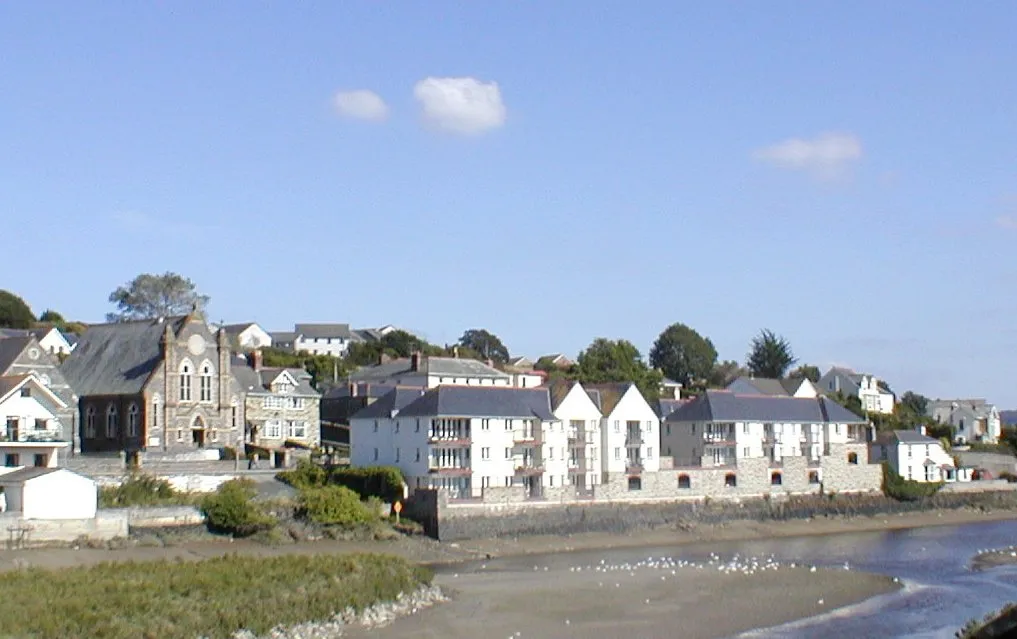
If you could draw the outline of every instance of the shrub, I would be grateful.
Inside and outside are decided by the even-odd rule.
[[[905,479],[892,469],[887,462],[883,462],[883,479],[882,488],[885,495],[898,501],[918,501],[933,496],[943,486],[943,482],[929,482],[925,483]]]
[[[163,479],[143,474],[134,474],[117,486],[102,486],[99,490],[99,508],[119,508],[137,506],[183,505],[193,503],[194,497],[186,493],[176,491],[169,482]]]
[[[1003,471],[999,473],[998,478],[1006,480],[1009,483],[1017,483],[1017,475],[1008,471]]]
[[[307,487],[320,487],[326,485],[328,478],[328,474],[326,470],[320,466],[307,460],[301,460],[293,470],[279,472],[275,475],[276,479],[293,487],[299,489]]]
[[[250,479],[237,479],[228,481],[219,486],[216,492],[203,498],[199,508],[206,519],[210,531],[229,533],[239,536],[247,536],[272,527],[276,524],[276,519],[264,511],[260,505],[254,502],[256,492]]]
[[[298,516],[318,524],[328,525],[351,526],[358,524],[367,523],[378,519],[377,513],[370,510],[368,506],[364,504],[356,493],[346,487],[332,485],[323,487],[309,487],[301,490],[298,509]]]
[[[403,491],[404,481],[401,471],[395,467],[377,467],[339,468],[334,469],[329,476],[329,482],[346,487],[358,493],[362,498],[377,497],[387,503],[393,503],[403,498]]]

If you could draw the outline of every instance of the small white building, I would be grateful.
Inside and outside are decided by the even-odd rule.
[[[554,416],[565,426],[568,444],[568,464],[569,482],[579,489],[586,489],[601,484],[602,472],[602,444],[601,423],[602,415],[590,395],[579,382],[556,381],[549,386],[551,404]]]
[[[602,473],[636,475],[644,473],[654,473],[660,471],[660,420],[657,413],[631,381],[622,383],[586,384],[585,389],[602,415],[601,427]]]
[[[970,469],[957,467],[952,456],[945,451],[940,441],[927,436],[921,432],[909,430],[899,430],[881,434],[871,446],[870,458],[875,461],[887,461],[892,469],[905,479],[920,482],[942,482],[971,481]]]
[[[272,339],[269,333],[256,323],[250,322],[245,323],[226,325],[222,326],[228,337],[235,343],[231,346],[238,347],[242,350],[252,350],[270,347],[272,346]]]
[[[98,495],[96,482],[91,479],[63,468],[24,467],[0,474],[0,487],[4,490],[7,512],[19,513],[24,520],[92,519],[96,516]]]
[[[538,372],[517,372],[511,373],[499,370],[490,363],[465,358],[428,356],[415,352],[410,358],[384,359],[376,365],[362,368],[352,373],[347,380],[351,383],[366,383],[386,385],[414,386],[432,388],[442,385],[486,386],[533,388],[541,386],[544,377]]]

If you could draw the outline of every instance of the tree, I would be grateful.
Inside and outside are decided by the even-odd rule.
[[[682,384],[686,388],[696,387],[707,381],[714,369],[717,359],[717,352],[712,342],[687,325],[676,323],[667,327],[659,336],[653,345],[649,354],[651,366],[661,370],[664,376]]]
[[[168,272],[161,275],[145,274],[138,275],[135,279],[111,293],[108,301],[117,305],[118,312],[107,314],[107,320],[113,322],[147,319],[187,314],[196,308],[201,309],[207,305],[210,298],[197,293],[195,284],[191,280],[174,273]]]
[[[821,379],[821,373],[818,367],[810,365],[801,365],[789,374],[789,379],[806,379],[815,384]]]
[[[384,351],[386,351],[391,355],[399,357],[408,357],[415,352],[423,352],[428,350],[429,344],[425,341],[414,335],[402,330],[395,330],[388,333],[382,337],[379,343]]]
[[[35,321],[35,317],[30,308],[24,300],[18,296],[6,290],[0,290],[0,328],[28,329],[32,327]]]
[[[58,327],[66,323],[65,318],[59,313],[51,309],[48,309],[39,316],[39,322],[44,323],[48,323]]]
[[[900,405],[917,415],[924,416],[927,410],[929,399],[922,395],[911,391],[907,391],[901,396]]]
[[[707,386],[711,388],[725,388],[738,378],[748,375],[748,370],[741,366],[738,362],[732,360],[728,360],[715,364],[708,379]]]
[[[630,342],[622,339],[614,341],[599,337],[585,350],[579,354],[577,364],[573,373],[581,382],[590,383],[619,382],[634,382],[647,400],[659,398],[662,379],[661,373],[648,367],[637,348]]]
[[[782,379],[789,368],[797,362],[789,343],[783,336],[779,336],[769,329],[763,329],[758,336],[753,338],[751,351],[748,356],[747,367],[755,377]]]
[[[485,359],[489,359],[500,362],[506,362],[510,356],[508,350],[499,338],[495,335],[483,329],[470,329],[465,331],[459,340],[458,344],[462,347],[469,348],[483,355]]]

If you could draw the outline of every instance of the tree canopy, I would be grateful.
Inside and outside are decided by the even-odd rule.
[[[810,365],[801,365],[789,374],[788,377],[792,379],[806,379],[813,383],[817,383],[821,377],[821,373],[818,367]]]
[[[187,314],[195,308],[203,309],[211,298],[197,293],[195,284],[191,280],[173,272],[168,272],[161,275],[141,274],[125,285],[118,288],[110,294],[109,301],[117,306],[118,312],[107,314],[107,320],[112,322],[136,320]]]
[[[32,327],[35,321],[35,317],[27,303],[20,297],[6,290],[0,290],[0,328],[27,329]]]
[[[52,324],[58,326],[65,324],[66,322],[65,318],[59,313],[51,309],[46,309],[39,317],[39,322]]]
[[[499,362],[506,362],[510,357],[509,351],[499,338],[495,335],[484,329],[470,329],[465,331],[459,340],[458,344],[462,347],[470,349],[482,355],[486,359],[490,359]]]
[[[659,398],[662,375],[659,371],[652,369],[644,362],[638,349],[625,339],[613,340],[598,338],[585,350],[579,354],[573,375],[581,382],[590,383],[619,382],[633,381],[648,400]]]
[[[929,401],[927,397],[912,391],[907,391],[900,397],[900,404],[912,412],[917,415],[925,415],[927,410]]]
[[[748,354],[747,367],[752,374],[757,377],[781,379],[797,361],[788,340],[768,329],[763,329],[752,341],[750,353]]]
[[[742,366],[737,361],[727,360],[722,362],[715,364],[708,379],[708,387],[715,388],[725,388],[730,385],[733,381],[740,377],[748,375],[748,370]]]
[[[659,336],[651,348],[649,356],[651,366],[660,370],[664,376],[682,384],[686,388],[698,387],[707,382],[716,365],[718,354],[712,342],[685,324],[676,323],[667,327]]]

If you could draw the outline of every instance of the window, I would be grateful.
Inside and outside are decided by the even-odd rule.
[[[771,485],[776,486],[782,485],[782,474],[779,472],[772,472],[771,475]]]
[[[614,423],[614,432],[616,433],[620,433],[620,420],[615,420]]]
[[[645,429],[647,433],[648,433],[652,432],[652,421],[646,421],[646,427]]]
[[[751,451],[750,447],[744,447],[743,450],[743,457],[749,457],[751,453]]]
[[[641,477],[629,477],[628,482],[628,491],[636,491],[641,490]]]
[[[620,460],[621,458],[621,448],[619,447],[615,447],[614,450],[614,459],[616,460]]]
[[[489,460],[490,458],[490,448],[486,447],[485,447],[481,449],[482,457],[483,460]]]
[[[810,484],[818,484],[820,483],[818,471],[810,471],[808,478]]]
[[[376,461],[379,459],[379,452],[378,448],[374,448],[373,451],[373,460]]]
[[[265,437],[268,438],[277,439],[282,437],[282,426],[280,421],[276,420],[270,420],[265,422]]]
[[[847,456],[847,460],[849,464],[856,465],[858,464],[858,455],[854,452],[850,452]]]
[[[44,454],[34,454],[34,467],[47,467],[47,456]]]
[[[153,430],[157,431],[160,427],[160,407],[159,398],[155,397],[152,401],[152,422]]]
[[[135,403],[131,403],[128,410],[127,429],[127,435],[130,437],[138,437],[138,424],[140,416],[138,407]]]
[[[276,385],[276,392],[283,393],[287,393],[292,392],[293,386],[286,382],[281,382]]]
[[[749,434],[750,430],[749,424],[747,423],[743,423],[743,433],[745,434]]]
[[[184,438],[183,437],[183,430],[181,429],[177,429],[176,434],[176,440],[178,443],[183,442]]]
[[[907,450],[907,456],[909,459],[912,458],[912,450],[911,446],[906,446]]]
[[[925,456],[928,457],[930,456],[930,447],[929,445],[925,445]]]
[[[737,479],[735,473],[728,473],[725,477],[725,487],[737,487]]]
[[[550,487],[554,487],[554,477],[555,476],[551,475],[549,477],[549,485]]]
[[[180,401],[192,401],[192,370],[190,362],[185,360],[180,366],[179,375],[179,397]]]
[[[690,476],[686,474],[678,474],[678,489],[690,489],[691,485]]]
[[[306,421],[288,421],[288,437],[295,438],[306,438]]]
[[[514,429],[514,421],[511,419],[506,419],[505,422],[505,430],[509,431]]]
[[[549,447],[549,458],[552,462],[555,458],[554,448],[553,447]]]
[[[34,430],[48,430],[48,420],[43,418],[36,418],[34,421]]]
[[[505,459],[511,459],[512,456],[511,451],[512,453],[511,448],[507,447],[505,449]]]
[[[231,428],[235,430],[238,426],[238,403],[236,399],[233,399],[231,403]]]
[[[10,467],[15,467],[20,465],[20,456],[17,454],[10,453],[5,455],[5,466]]]
[[[277,397],[273,396],[265,396],[262,401],[263,408],[268,409],[282,409],[284,406],[284,398]]]
[[[415,432],[420,432],[420,426],[421,428],[420,420],[418,417],[415,421]]]
[[[211,365],[206,361],[202,366],[200,376],[200,401],[204,402],[208,402],[212,401],[212,379],[213,371]]]
[[[490,423],[490,419],[485,418],[481,420],[481,426],[482,430],[489,430]]]
[[[288,407],[292,409],[303,409],[305,404],[304,403],[304,397],[289,397],[288,400]]]
[[[654,451],[653,447],[648,447],[647,450],[646,455],[647,459],[652,459],[654,455]]]
[[[20,396],[23,397],[31,397],[31,390],[29,387],[25,386],[20,389]]]
[[[217,442],[219,438],[218,435],[218,431],[213,428],[209,431],[210,435],[210,441],[215,442]]]
[[[106,437],[111,439],[117,437],[118,425],[118,415],[116,406],[113,404],[109,404],[106,413]]]

